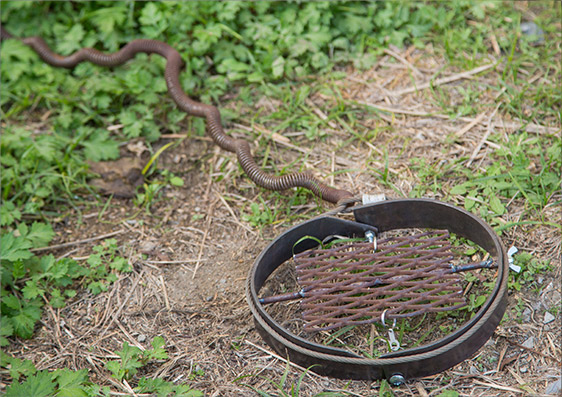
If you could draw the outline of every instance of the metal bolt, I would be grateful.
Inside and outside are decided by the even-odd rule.
[[[369,242],[374,242],[375,238],[376,238],[376,234],[375,232],[371,230],[367,230],[365,233],[365,237],[367,238]]]
[[[365,237],[367,238],[369,242],[373,243],[373,252],[375,253],[377,249],[377,243],[376,234],[375,232],[371,230],[367,230],[365,233]]]
[[[405,379],[403,375],[399,373],[395,374],[393,374],[389,379],[389,383],[393,386],[399,386],[405,383]]]

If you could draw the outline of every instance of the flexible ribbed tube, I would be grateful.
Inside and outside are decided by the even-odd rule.
[[[104,53],[91,48],[83,48],[68,56],[62,56],[53,52],[41,37],[29,37],[20,39],[23,43],[33,48],[46,63],[57,67],[72,68],[85,60],[100,66],[119,66],[131,59],[138,53],[157,54],[166,58],[165,78],[169,94],[180,109],[194,116],[206,118],[206,130],[216,144],[225,150],[236,153],[238,159],[243,169],[249,178],[258,185],[267,189],[279,191],[295,187],[305,187],[327,202],[337,203],[353,196],[351,192],[330,187],[322,183],[309,172],[294,173],[278,176],[267,173],[260,168],[253,158],[248,142],[240,139],[235,139],[225,134],[221,121],[220,113],[217,107],[195,101],[187,96],[180,86],[179,75],[184,64],[178,51],[166,43],[155,40],[139,39],[131,41],[115,53]],[[0,27],[2,40],[12,38],[12,35]]]

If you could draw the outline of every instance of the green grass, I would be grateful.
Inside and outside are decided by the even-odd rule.
[[[222,106],[226,93],[237,92],[236,110],[222,110],[224,123],[259,124],[274,132],[303,131],[307,144],[327,140],[326,125],[333,121],[350,133],[340,147],[368,142],[395,132],[393,126],[374,129],[364,126],[363,117],[378,117],[378,112],[346,101],[335,82],[345,76],[344,66],[366,69],[372,66],[387,45],[430,46],[456,70],[468,70],[491,62],[484,54],[491,54],[500,61],[493,71],[501,77],[482,92],[476,81],[450,88],[435,86],[421,93],[443,113],[453,119],[464,116],[474,117],[494,105],[503,116],[551,126],[561,125],[562,94],[560,90],[560,2],[551,1],[534,2],[529,5],[537,23],[545,32],[545,42],[536,46],[533,38],[519,34],[520,22],[530,19],[511,2],[460,1],[448,3],[436,2],[401,3],[397,2],[177,2],[2,2],[1,23],[16,36],[41,35],[58,53],[67,54],[85,46],[113,52],[134,38],[156,38],[178,48],[187,65],[181,77],[184,90],[197,99]],[[204,122],[178,111],[166,92],[163,58],[141,54],[122,67],[108,69],[85,63],[70,71],[46,66],[33,51],[15,39],[2,43],[0,112],[3,120],[1,148],[2,328],[0,345],[5,346],[16,338],[31,338],[45,306],[62,307],[80,288],[101,294],[128,265],[120,258],[115,241],[110,240],[95,248],[85,266],[72,260],[36,255],[29,250],[49,244],[54,235],[49,223],[65,217],[70,211],[104,207],[104,202],[87,183],[89,174],[87,162],[117,159],[120,144],[138,136],[152,143],[165,133],[204,134]],[[562,162],[562,143],[559,134],[533,134],[523,128],[506,137],[494,132],[488,140],[496,145],[489,153],[490,166],[473,172],[465,168],[466,157],[434,164],[421,157],[411,158],[411,168],[418,181],[410,196],[438,195],[459,201],[466,209],[480,215],[500,232],[521,225],[561,228],[545,217],[545,208],[559,205]],[[317,199],[301,188],[291,194],[262,191],[243,211],[243,219],[256,227],[294,221],[306,215],[292,213],[291,208]],[[72,384],[88,393],[102,390],[79,371],[68,381],[69,373],[36,372],[31,363],[8,359],[14,390],[43,382],[50,394]],[[158,199],[163,186],[180,186],[182,181],[169,171],[150,168],[147,182],[134,198],[137,206],[147,210]],[[271,140],[257,131],[248,137],[260,143],[256,153],[266,168],[279,173],[294,172],[305,165],[305,154],[281,170],[271,154]],[[384,167],[367,167],[377,183],[400,193],[398,186],[401,176],[389,171],[388,148],[380,147],[386,158],[376,158]],[[512,280],[511,288],[520,289],[537,272],[545,271],[548,265],[526,258],[527,271]],[[321,110],[329,117],[323,121],[306,102],[317,91],[335,99]],[[274,112],[251,111],[260,95],[275,99],[279,105]],[[298,395],[302,378],[288,388],[285,374],[279,382],[271,382],[274,389],[288,395]],[[522,203],[523,213],[517,222],[503,220],[511,202]],[[171,385],[139,384],[137,392],[153,392]],[[484,104],[483,96],[497,95],[495,104]],[[491,37],[496,41],[501,54],[494,54]],[[109,132],[106,127],[118,124],[124,126]],[[393,395],[383,386],[380,395]]]
[[[275,125],[272,131],[301,130],[312,140],[324,137],[326,124],[303,102],[311,93],[312,75],[336,72],[339,66],[351,60],[367,68],[381,51],[381,45],[411,43],[421,47],[428,41],[445,44],[436,47],[451,63],[465,69],[487,62],[481,55],[489,51],[489,34],[495,35],[500,49],[507,55],[500,86],[489,89],[503,90],[505,111],[525,120],[541,120],[549,116],[560,118],[561,95],[555,84],[531,84],[519,71],[522,64],[531,76],[541,71],[554,79],[560,75],[560,65],[540,61],[552,58],[557,51],[556,40],[547,40],[544,46],[531,46],[531,39],[514,34],[522,18],[517,9],[501,3],[461,1],[450,4],[348,3],[178,3],[119,3],[3,2],[2,23],[16,35],[41,34],[60,53],[67,54],[86,45],[113,52],[134,37],[163,38],[178,49],[188,64],[181,78],[187,93],[206,102],[214,102],[238,85],[246,85],[251,92],[267,94],[281,101],[282,106],[261,121]],[[154,142],[163,132],[178,132],[186,115],[175,108],[167,96],[163,73],[164,59],[140,54],[124,67],[109,69],[83,63],[70,72],[44,65],[31,50],[17,41],[7,41],[2,46],[3,59],[1,109],[8,122],[2,142],[2,199],[12,203],[22,214],[37,215],[59,211],[74,204],[75,190],[88,189],[86,160],[96,161],[117,158],[119,143],[138,136]],[[449,94],[438,87],[431,92],[444,112],[455,117],[478,114],[478,90],[458,87],[464,100],[451,108]],[[355,122],[354,111],[342,101],[335,109],[324,109],[331,120],[340,120],[352,131],[362,130]],[[556,35],[554,24],[559,11],[549,12],[545,2],[537,20],[547,34]],[[24,127],[26,118],[39,116],[47,111],[51,113],[37,135]],[[191,120],[192,133],[203,134],[204,120]],[[124,128],[109,134],[105,127],[121,123]],[[337,96],[333,86],[316,88]],[[239,116],[225,111],[223,115],[226,122]],[[530,112],[525,106],[529,103],[536,104]],[[300,84],[289,83],[295,79],[305,80]]]

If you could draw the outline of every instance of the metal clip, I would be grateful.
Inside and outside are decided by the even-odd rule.
[[[390,348],[392,351],[396,351],[400,349],[400,345],[399,341],[395,338],[395,334],[393,328],[390,328],[388,331]]]
[[[510,247],[507,253],[508,257],[509,268],[513,271],[517,273],[521,273],[521,267],[517,265],[514,264],[514,256],[518,251],[518,250],[515,246],[511,246],[513,247]]]
[[[395,336],[394,329],[393,329],[396,325],[396,319],[394,319],[392,327],[389,328],[388,333],[389,339],[389,343],[391,351],[395,351],[399,350],[401,346],[399,341],[397,340]],[[386,327],[385,320],[385,316],[388,309],[385,309],[381,315],[381,320],[382,324]]]
[[[365,205],[374,203],[386,200],[385,194],[376,194],[372,195],[368,194],[363,194],[362,197],[362,204]]]

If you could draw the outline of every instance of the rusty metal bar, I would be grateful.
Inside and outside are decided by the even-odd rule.
[[[481,269],[488,269],[497,267],[497,263],[490,259],[483,261],[475,262],[463,265],[456,265],[450,264],[450,270],[444,272],[443,274],[456,273]],[[307,289],[302,288],[300,291],[282,294],[262,298],[258,299],[260,303],[265,305],[275,303],[300,299],[306,297]],[[384,281],[381,278],[373,280],[372,282],[364,282],[359,286],[363,288],[370,288],[382,285],[389,284],[393,281],[400,281],[391,279]]]

